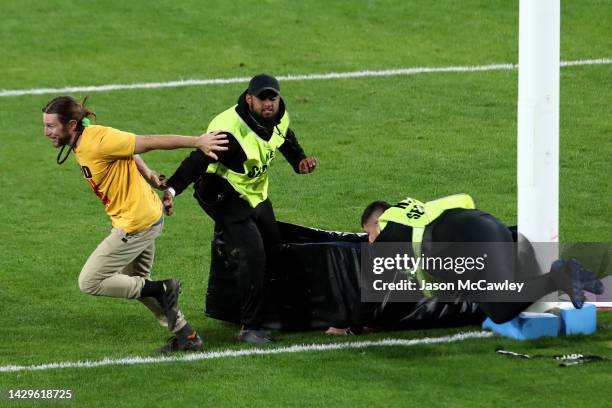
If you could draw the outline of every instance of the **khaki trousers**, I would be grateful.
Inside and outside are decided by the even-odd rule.
[[[168,327],[167,319],[159,302],[154,298],[139,298],[146,279],[150,279],[151,269],[153,264],[155,251],[155,239],[160,236],[163,229],[163,221],[141,232],[128,234],[117,228],[112,228],[111,233],[103,240],[89,257],[82,269],[78,279],[79,287],[82,292],[96,296],[106,296],[120,298],[137,299],[153,313],[160,324],[164,327]],[[183,314],[179,311],[176,325],[173,331],[178,331],[187,324]]]

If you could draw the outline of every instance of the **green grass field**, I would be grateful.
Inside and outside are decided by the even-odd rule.
[[[518,54],[518,2],[477,0],[424,2],[395,0],[344,2],[267,0],[258,2],[186,1],[4,1],[0,2],[0,90],[220,78],[248,77],[263,71],[279,75],[375,70],[408,67],[434,67],[517,63]],[[357,232],[362,207],[374,199],[400,200],[408,194],[423,201],[458,192],[470,192],[479,207],[512,224],[516,222],[516,127],[517,71],[465,72],[371,78],[281,82],[296,134],[306,151],[320,159],[317,173],[298,177],[280,157],[271,168],[271,197],[279,220],[329,229]],[[529,353],[580,353],[612,356],[612,312],[600,312],[597,335],[521,342],[495,338],[449,344],[231,358],[193,362],[0,373],[0,393],[12,388],[71,388],[75,393],[74,406],[297,406],[513,406],[606,405],[612,371],[606,363],[560,369],[552,360],[523,361],[495,355],[496,346]],[[87,296],[78,291],[77,276],[88,255],[108,233],[110,224],[97,198],[83,180],[73,157],[60,167],[55,164],[56,152],[42,133],[41,107],[56,94],[0,97],[1,218],[0,297],[0,366],[155,355],[151,352],[165,341],[167,334],[138,302]],[[610,117],[612,65],[569,66],[561,70],[561,240],[610,243],[612,227],[612,121]],[[229,107],[247,85],[236,84],[86,93],[100,123],[137,133],[200,134],[216,114]],[[246,348],[236,342],[237,327],[204,317],[202,310],[210,258],[212,222],[204,215],[188,191],[176,200],[176,214],[167,219],[163,236],[158,239],[154,276],[183,279],[182,309],[206,341],[206,351]],[[562,1],[561,59],[612,58],[612,1]],[[321,333],[277,333],[278,346],[372,339],[435,337],[479,328],[384,333],[356,338],[330,338]],[[152,152],[142,156],[152,168],[171,175],[187,151]],[[0,406],[29,406],[25,404],[0,399]]]

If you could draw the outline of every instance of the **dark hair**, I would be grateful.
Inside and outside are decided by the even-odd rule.
[[[361,217],[361,226],[363,227],[367,220],[371,217],[373,213],[380,210],[385,211],[392,205],[384,201],[374,201],[365,208]]]
[[[60,122],[65,126],[72,120],[77,121],[77,126],[76,131],[80,133],[84,127],[81,119],[95,117],[95,113],[87,108],[85,104],[88,98],[87,95],[80,103],[71,96],[60,96],[53,99],[49,102],[46,105],[42,110],[43,113],[52,114],[57,114]]]

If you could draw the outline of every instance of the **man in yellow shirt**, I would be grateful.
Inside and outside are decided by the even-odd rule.
[[[193,351],[202,349],[202,341],[199,335],[187,322],[178,308],[180,283],[173,279],[154,281],[149,279],[155,251],[155,239],[161,234],[163,227],[162,202],[151,186],[159,187],[161,183],[157,174],[149,169],[138,154],[153,150],[166,150],[180,148],[196,148],[212,157],[216,157],[214,152],[227,149],[222,145],[227,142],[222,135],[212,132],[196,137],[170,135],[158,136],[142,136],[107,127],[90,124],[90,118],[96,115],[72,97],[60,96],[50,101],[43,109],[44,133],[52,142],[55,147],[63,147],[58,156],[58,164],[63,163],[72,150],[87,182],[101,201],[112,222],[112,231],[89,257],[79,276],[79,286],[82,292],[93,295],[133,299],[138,299],[152,311],[160,323],[175,334],[171,341],[161,348],[159,352]],[[68,151],[64,158],[59,159],[66,146]]]

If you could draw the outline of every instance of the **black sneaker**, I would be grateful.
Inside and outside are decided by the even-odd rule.
[[[268,344],[273,342],[268,333],[262,330],[242,329],[239,334],[238,339],[243,342],[246,342],[252,344]]]
[[[176,336],[172,337],[167,344],[156,351],[163,354],[168,353],[188,351],[201,351],[203,347],[203,342],[201,338],[197,332],[194,332],[193,334],[187,337],[184,341],[180,341]]]
[[[602,295],[605,289],[603,283],[594,272],[584,268],[579,262],[574,259],[570,260],[571,261],[577,262],[580,267],[579,276],[580,274],[580,279],[583,284],[583,288],[587,291],[597,295]]]
[[[555,273],[556,275],[557,282],[563,291],[568,294],[573,305],[577,309],[581,309],[586,299],[583,289],[582,283],[580,279],[580,267],[574,263],[563,259],[558,259],[551,264],[551,272]]]
[[[586,299],[584,292],[585,290],[596,294],[602,294],[604,289],[603,284],[592,271],[586,269],[575,259],[566,260],[560,259],[554,262],[551,266],[551,272],[556,272],[562,290],[568,294],[573,305],[577,309],[581,309]]]
[[[161,300],[161,305],[165,314],[167,318],[168,324],[168,329],[172,331],[174,329],[178,315],[178,300],[180,292],[181,283],[173,279],[163,281],[164,289],[164,293]]]

